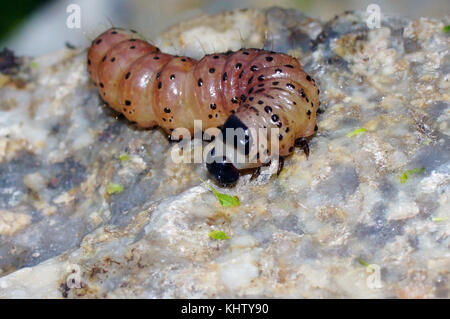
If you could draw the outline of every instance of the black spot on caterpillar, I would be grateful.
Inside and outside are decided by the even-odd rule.
[[[123,114],[129,120],[144,128],[161,127],[169,134],[176,128],[182,127],[194,132],[194,120],[202,120],[204,129],[211,127],[234,128],[242,128],[247,132],[249,128],[280,128],[278,155],[286,156],[293,152],[295,143],[298,138],[312,136],[316,129],[316,114],[319,103],[318,92],[315,82],[303,69],[298,60],[289,55],[257,49],[242,49],[235,52],[217,53],[209,55],[197,61],[187,57],[178,57],[163,53],[156,47],[147,42],[134,32],[118,28],[112,28],[103,33],[94,40],[88,52],[88,70],[94,84],[99,87],[101,97],[110,107]],[[228,183],[236,181],[236,168],[226,159],[207,166],[210,172],[219,182]]]

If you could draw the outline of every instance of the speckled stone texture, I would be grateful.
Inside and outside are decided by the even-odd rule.
[[[13,71],[0,74],[0,297],[196,298],[215,297],[336,298],[448,298],[450,259],[449,243],[450,181],[449,102],[450,38],[443,30],[450,20],[383,18],[381,28],[368,30],[363,14],[346,12],[327,22],[311,19],[296,11],[272,8],[263,11],[251,10],[229,12],[213,17],[202,17],[172,28],[155,41],[163,51],[199,58],[205,53],[245,47],[262,47],[295,55],[317,82],[321,92],[317,134],[311,139],[309,160],[299,148],[287,161],[280,176],[242,177],[235,188],[218,190],[240,197],[240,207],[223,207],[200,179],[208,179],[202,164],[173,164],[170,155],[174,146],[161,131],[138,129],[103,105],[96,90],[89,82],[85,63],[86,51],[67,49],[34,59],[13,59],[15,65],[8,68],[7,59],[1,59],[2,67]],[[208,232],[222,229],[232,238],[222,241],[209,239]],[[107,195],[106,188],[110,182],[123,184],[123,193]],[[129,159],[120,161],[120,154],[129,154]],[[347,134],[361,128],[360,133],[352,136]]]

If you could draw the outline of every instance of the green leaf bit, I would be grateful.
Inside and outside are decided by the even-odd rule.
[[[217,230],[213,230],[207,235],[212,239],[219,240],[223,240],[230,239],[230,237],[226,235],[226,233],[222,231]]]
[[[444,31],[445,33],[449,33],[450,31],[450,25],[446,25],[445,27],[444,25]]]
[[[419,168],[421,169],[416,168],[405,171],[404,173],[398,176],[400,183],[402,184],[406,183],[406,182],[410,176],[411,175],[415,175],[419,174],[423,172],[425,168],[423,167]]]
[[[444,217],[433,217],[432,220],[434,222],[443,222],[448,220],[448,218]]]
[[[126,161],[130,159],[130,156],[128,154],[124,153],[122,153],[121,155],[120,153],[119,160],[122,162]]]
[[[109,195],[116,194],[120,194],[123,190],[124,189],[122,185],[120,184],[113,183],[109,183],[107,187],[107,194]]]
[[[240,202],[237,196],[233,196],[219,192],[210,185],[205,181],[201,179],[202,182],[212,191],[219,201],[222,206],[226,207],[235,206],[239,206]]]
[[[359,256],[358,260],[360,264],[372,270],[373,272],[374,270],[374,269],[370,264],[365,261],[360,257]]]
[[[367,131],[367,129],[363,128],[359,128],[354,130],[353,131],[346,134],[347,138],[348,136],[349,138],[359,134],[363,133]]]

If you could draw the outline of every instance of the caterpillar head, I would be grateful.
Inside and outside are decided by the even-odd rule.
[[[206,164],[208,171],[212,178],[219,184],[227,186],[234,185],[238,181],[240,174],[238,169],[228,160],[226,156],[219,157],[215,157],[211,163]],[[212,149],[209,156],[214,156],[214,149]]]
[[[236,183],[239,177],[241,170],[251,168],[256,165],[249,162],[249,157],[251,143],[252,139],[247,126],[235,115],[231,115],[227,120],[222,128],[222,133],[219,140],[215,141],[215,148],[212,148],[208,155],[209,159],[206,164],[209,174],[214,178],[217,183],[224,185],[232,185]],[[215,151],[217,147],[222,149],[222,152]]]

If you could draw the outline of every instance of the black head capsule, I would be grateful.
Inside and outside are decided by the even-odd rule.
[[[230,186],[235,184],[239,178],[239,170],[237,170],[231,162],[229,162],[225,156],[221,157],[216,157],[212,159],[210,158],[214,156],[214,150],[213,148],[209,154],[210,159],[206,165],[208,171],[211,177],[219,184],[226,186]]]
[[[301,137],[295,140],[295,146],[297,146],[301,148],[304,152],[307,159],[309,156],[309,151],[310,153],[308,141],[305,137]]]
[[[227,120],[223,126],[222,131],[223,139],[224,143],[231,142],[232,137],[227,138],[227,134],[233,134],[234,136],[233,141],[233,145],[236,149],[241,150],[243,149],[245,155],[249,155],[251,142],[248,128],[239,118],[234,115],[230,115],[230,116]]]

